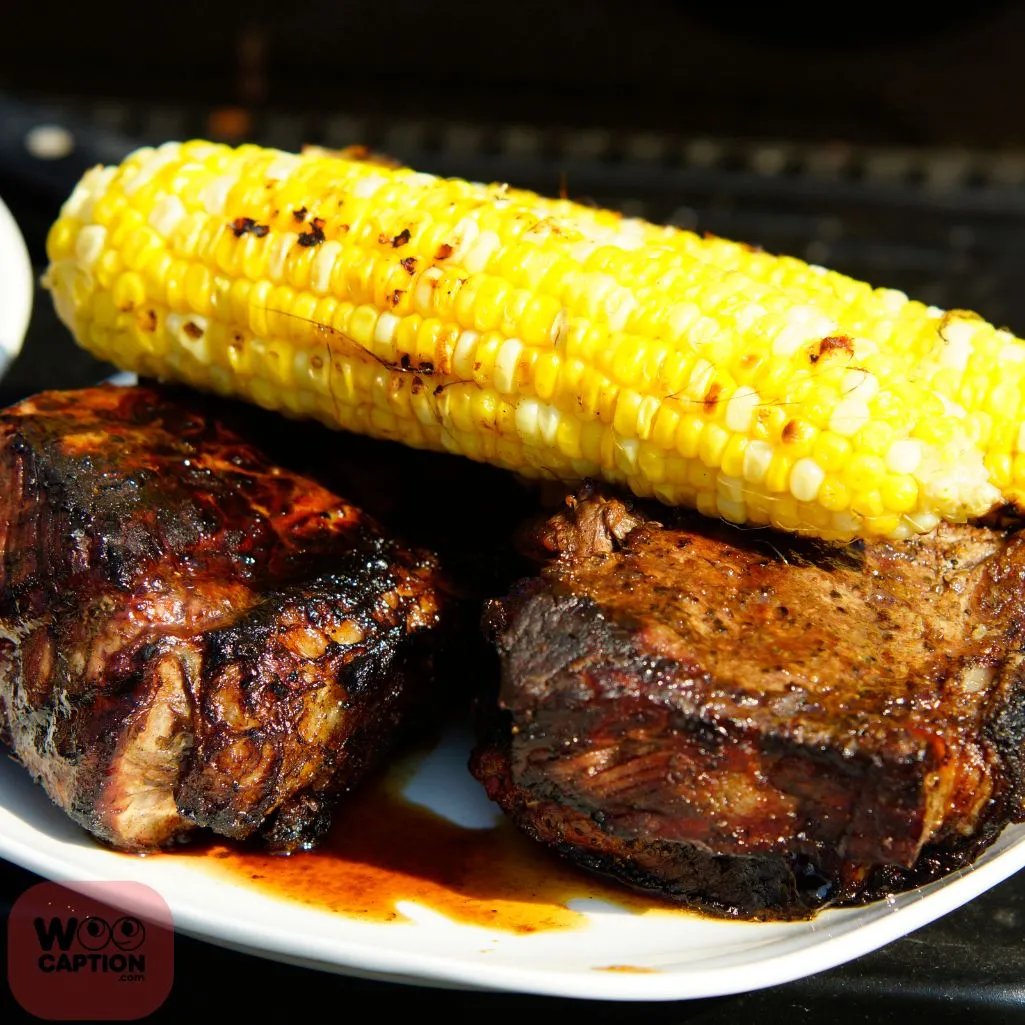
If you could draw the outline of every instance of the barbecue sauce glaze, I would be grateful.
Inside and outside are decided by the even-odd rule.
[[[606,901],[635,914],[659,910],[686,913],[655,897],[637,894],[581,872],[524,836],[504,816],[491,828],[467,829],[403,797],[401,791],[409,773],[408,764],[404,772],[401,768],[362,786],[339,806],[330,833],[317,849],[283,857],[246,845],[220,843],[186,850],[183,855],[202,860],[207,870],[268,895],[373,922],[409,921],[396,904],[408,900],[454,921],[520,934],[576,928],[588,919],[566,903],[584,898]]]

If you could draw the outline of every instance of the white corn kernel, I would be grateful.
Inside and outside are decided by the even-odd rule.
[[[922,443],[914,439],[904,439],[892,443],[887,451],[886,458],[886,465],[889,472],[912,474],[918,469],[922,458]]]
[[[544,403],[539,405],[538,412],[538,425],[542,440],[547,445],[555,445],[557,433],[561,417],[559,410],[550,404]]]
[[[752,483],[757,484],[762,483],[769,469],[773,456],[773,448],[769,443],[762,440],[754,440],[749,443],[744,452],[743,469],[744,479]]]
[[[740,524],[746,522],[748,518],[747,506],[742,502],[735,502],[725,498],[720,495],[716,495],[716,507],[720,515],[725,519],[731,522]]]
[[[267,180],[285,180],[297,169],[301,162],[301,158],[294,154],[278,152],[267,168],[265,173]]]
[[[481,232],[472,245],[468,247],[460,262],[470,274],[483,272],[492,257],[501,247],[501,240],[495,232],[489,230]]]
[[[857,433],[869,420],[870,416],[868,404],[856,394],[843,399],[836,405],[830,418],[829,429],[840,436],[850,437]]]
[[[810,502],[815,501],[826,475],[821,467],[812,458],[806,457],[797,461],[792,468],[789,481],[789,489],[794,498],[799,501]]]
[[[210,180],[203,188],[199,197],[204,209],[210,216],[221,217],[225,215],[228,195],[235,182],[230,175],[221,175]]]
[[[939,339],[936,352],[937,361],[940,366],[963,372],[967,367],[973,348],[972,343],[981,321],[977,319],[959,318],[953,315],[948,315],[937,328]]]
[[[689,398],[696,401],[703,401],[707,392],[708,386],[715,369],[711,363],[702,358],[696,361],[688,384],[684,391],[685,395]]]
[[[501,346],[496,357],[494,367],[494,384],[497,391],[502,394],[511,394],[516,391],[516,370],[518,361],[524,350],[522,342],[516,338],[509,338]]]
[[[728,429],[737,433],[746,434],[750,429],[754,414],[760,402],[760,397],[755,390],[745,385],[738,388],[727,402],[725,421]]]
[[[391,347],[394,343],[395,334],[400,322],[400,318],[389,312],[383,312],[378,317],[374,332],[374,343],[383,347]]]
[[[864,402],[868,402],[878,394],[880,386],[877,377],[868,371],[853,369],[845,372],[841,381],[840,392],[845,397],[855,395]]]
[[[316,293],[322,295],[329,294],[333,270],[342,253],[342,246],[339,241],[332,239],[324,242],[318,247],[318,251],[312,262],[310,270],[310,287]]]
[[[269,249],[267,255],[267,274],[269,279],[275,283],[279,283],[283,280],[289,254],[298,237],[295,232],[280,232],[271,237]]]
[[[435,300],[434,293],[438,282],[443,277],[443,271],[437,267],[428,267],[420,276],[414,288],[413,296],[414,304],[418,312],[425,316],[433,314]]]
[[[452,356],[452,367],[454,376],[466,380],[471,378],[473,374],[473,362],[479,338],[479,332],[468,329],[461,332]]]
[[[735,504],[744,504],[744,488],[745,482],[740,478],[729,476],[720,472],[716,478],[717,493],[722,498],[726,499]]]
[[[525,397],[520,400],[516,407],[515,421],[517,430],[524,439],[535,440],[538,433],[538,421],[540,404],[536,399]]]
[[[169,237],[174,228],[186,214],[186,209],[180,198],[174,195],[167,195],[160,198],[154,205],[148,218],[149,225],[165,238]]]
[[[89,221],[92,217],[96,200],[106,192],[118,168],[111,166],[101,166],[97,165],[86,172],[62,208],[62,215],[77,218],[83,221]]]
[[[469,252],[480,233],[480,229],[475,219],[470,215],[461,219],[454,227],[448,243],[452,246],[452,251],[447,258],[449,262],[460,263],[465,254]]]
[[[134,175],[130,177],[126,174],[123,189],[126,196],[131,196],[153,180],[162,169],[176,159],[177,153],[172,150],[166,150],[162,146],[160,151],[152,152],[152,155],[148,155]]]
[[[630,316],[639,305],[636,299],[627,288],[618,288],[607,296],[605,302],[608,318],[609,330],[618,332],[625,330]]]
[[[91,270],[99,258],[105,248],[107,236],[107,230],[104,226],[93,224],[82,228],[75,242],[75,252],[80,268],[87,271]]]

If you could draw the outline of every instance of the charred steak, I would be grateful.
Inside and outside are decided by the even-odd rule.
[[[216,403],[154,388],[101,388],[40,394],[0,413],[0,736],[59,806],[97,837],[122,849],[147,850],[180,842],[202,826],[235,839],[256,836],[283,850],[311,844],[326,825],[330,806],[388,748],[403,717],[420,697],[428,695],[441,608],[434,557],[396,541],[340,494],[277,464],[218,420]]]
[[[536,534],[537,547],[551,556],[541,573],[489,607],[485,619],[502,661],[496,712],[470,766],[492,797],[532,836],[586,867],[693,906],[742,917],[802,917],[827,902],[859,902],[933,878],[972,858],[1009,822],[1023,819],[1025,710],[1022,634],[1025,621],[1025,536],[978,526],[943,527],[921,540],[842,547],[817,546],[682,516],[665,525],[616,499],[586,489]]]

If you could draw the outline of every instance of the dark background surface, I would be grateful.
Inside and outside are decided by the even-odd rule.
[[[289,3],[190,0],[141,6],[132,0],[98,4],[7,3],[0,17],[0,76],[9,90],[110,97],[133,96],[148,103],[267,104],[287,112],[357,112],[379,117],[640,129],[721,136],[834,139],[881,144],[994,147],[1020,143],[1025,89],[1021,68],[1025,12],[1021,3],[980,0],[970,4],[924,6],[871,0],[839,8],[649,0],[529,0],[486,5],[474,0],[319,0]]]
[[[443,5],[405,1],[294,4],[286,17],[266,2],[216,5],[191,0],[148,10],[120,1],[56,14],[49,5],[6,5],[0,13],[0,92],[46,105],[45,121],[78,126],[76,151],[59,166],[36,167],[15,147],[0,145],[0,194],[13,210],[41,268],[45,230],[89,149],[88,132],[99,128],[130,144],[197,134],[280,145],[369,143],[424,169],[558,191],[799,255],[947,307],[969,307],[1023,334],[1025,323],[1025,4],[989,3],[923,14],[917,6],[875,3],[792,17],[769,5],[750,15],[733,6],[651,0],[557,3],[530,0],[503,8],[453,0]],[[1025,878],[1010,880],[954,914],[870,956],[802,981],[738,997],[666,1004],[630,1005],[452,992],[367,982],[261,962],[178,936],[175,989],[154,1021],[210,1020],[228,1012],[241,1018],[356,1014],[552,1020],[579,1013],[600,1021],[683,1022],[790,1022],[1025,1021]],[[0,386],[0,400],[10,401],[45,386],[85,385],[107,371],[71,344],[43,296],[37,303],[25,351]],[[34,881],[28,873],[0,861],[0,909]],[[0,984],[0,1021],[24,1017]]]

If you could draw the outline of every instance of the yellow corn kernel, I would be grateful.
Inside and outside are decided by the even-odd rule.
[[[769,493],[774,495],[787,491],[793,463],[789,455],[784,452],[777,450],[772,456],[768,469],[764,477],[764,486]]]
[[[825,472],[829,473],[841,470],[849,461],[853,453],[853,447],[850,440],[825,430],[817,436],[812,447],[812,457],[815,461]]]
[[[886,466],[882,459],[873,455],[864,454],[859,452],[853,455],[843,471],[843,477],[846,485],[855,495],[879,488],[886,476]]]
[[[884,507],[890,512],[902,514],[912,511],[917,505],[919,490],[918,486],[914,480],[908,476],[898,476],[890,474],[885,477],[880,488],[880,493]]]
[[[721,471],[729,477],[740,478],[744,477],[744,468],[747,449],[750,442],[746,436],[740,433],[731,435],[722,456]]]
[[[850,494],[842,482],[831,476],[827,476],[822,483],[818,492],[818,502],[826,509],[831,512],[839,512],[850,507]]]

